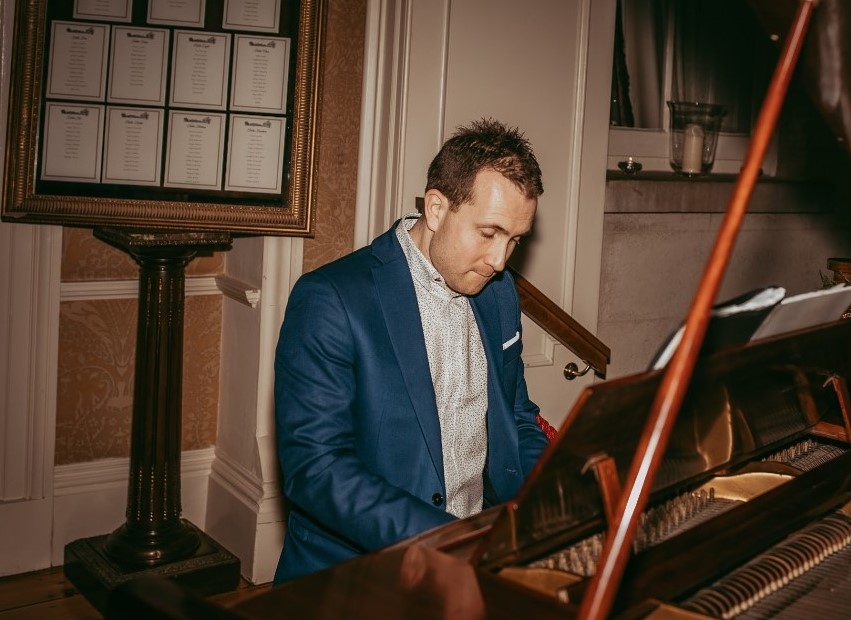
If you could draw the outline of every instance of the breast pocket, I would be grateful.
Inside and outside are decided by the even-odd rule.
[[[518,330],[514,335],[505,340],[502,345],[503,355],[503,365],[505,366],[512,362],[516,362],[520,354],[521,348],[520,333]]]
[[[503,352],[502,376],[503,390],[510,402],[513,398],[517,380],[517,373],[522,371],[521,349],[522,349],[520,338],[518,332],[515,337],[509,339],[505,342]]]

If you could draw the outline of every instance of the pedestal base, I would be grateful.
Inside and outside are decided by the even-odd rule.
[[[104,547],[107,535],[76,540],[66,545],[64,555],[64,571],[67,578],[90,603],[101,612],[105,612],[108,595],[113,588],[120,584],[138,577],[153,576],[172,579],[192,592],[205,596],[234,590],[238,586],[240,575],[240,560],[186,520],[186,525],[197,530],[202,542],[198,549],[186,559],[148,568],[136,569],[124,569],[105,554]]]

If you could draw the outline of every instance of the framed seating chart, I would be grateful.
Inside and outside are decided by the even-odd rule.
[[[12,59],[3,220],[91,227],[112,226],[145,229],[227,230],[235,233],[310,236],[313,222],[323,39],[327,0],[17,0]]]

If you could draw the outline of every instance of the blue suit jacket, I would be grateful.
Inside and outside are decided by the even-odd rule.
[[[278,448],[285,493],[291,503],[283,551],[274,582],[278,583],[310,573],[454,520],[445,510],[445,486],[439,421],[416,296],[409,267],[395,234],[395,226],[366,247],[301,277],[291,292],[276,352],[275,398]],[[546,446],[546,438],[536,423],[537,406],[528,399],[521,358],[519,303],[513,279],[505,272],[493,279],[471,302],[488,359],[488,455],[485,474],[486,506],[512,499]]]

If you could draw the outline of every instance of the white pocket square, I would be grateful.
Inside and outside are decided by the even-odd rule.
[[[518,330],[512,338],[502,344],[502,349],[505,350],[508,348],[520,339],[520,335]]]

